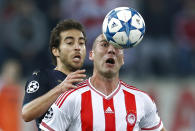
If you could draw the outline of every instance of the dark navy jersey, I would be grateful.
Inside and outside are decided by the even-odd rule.
[[[25,88],[25,97],[24,95],[23,105],[24,105],[30,102],[36,98],[37,98],[43,95],[52,89],[63,81],[66,77],[67,76],[63,73],[59,71],[52,69],[43,69],[45,70],[35,71],[27,82]],[[36,119],[36,124],[39,129],[39,125],[43,118],[44,118],[45,114],[40,117]]]

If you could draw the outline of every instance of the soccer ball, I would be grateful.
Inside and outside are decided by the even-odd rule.
[[[145,31],[145,23],[143,18],[142,17],[135,9],[127,7],[119,7],[112,10],[105,16],[102,27],[103,34],[107,41],[115,46],[115,47],[120,48],[130,48],[140,43],[144,35]]]

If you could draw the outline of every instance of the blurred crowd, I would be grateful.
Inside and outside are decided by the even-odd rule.
[[[141,11],[144,16],[146,23],[147,29],[146,35],[143,42],[143,47],[139,48],[142,50],[139,55],[143,55],[142,60],[145,61],[141,68],[142,72],[146,71],[147,73],[151,73],[157,76],[163,76],[168,77],[166,76],[180,77],[184,78],[190,76],[195,76],[195,1],[193,0],[149,0],[147,1],[142,1],[140,6]]]
[[[41,0],[43,1],[35,0],[0,0],[0,30],[1,28],[0,37],[0,67],[9,59],[14,59],[18,60],[22,67],[22,76],[25,77],[29,76],[34,69],[47,67],[51,63],[48,51],[48,45],[50,32],[57,22],[63,19],[70,18],[76,19],[82,23],[87,31],[87,44],[88,52],[91,47],[92,42],[96,35],[101,32],[101,25],[105,15],[113,8],[121,6],[129,6],[134,8],[142,14],[145,20],[146,26],[146,33],[141,44],[134,48],[125,50],[125,59],[126,63],[120,72],[139,78],[143,78],[148,75],[158,77],[184,77],[193,76],[195,73],[195,0],[146,0],[148,1],[141,0],[137,1],[125,0],[73,0],[70,1],[66,0]],[[86,57],[85,67],[90,73],[92,64]]]
[[[149,77],[164,78],[186,78],[195,76],[195,0],[189,0],[129,0],[0,0],[0,67],[1,71],[0,84],[0,98],[7,98],[7,103],[11,103],[9,107],[5,107],[4,111],[10,107],[18,107],[18,103],[21,102],[20,98],[18,85],[20,80],[25,80],[36,68],[45,68],[51,65],[51,61],[48,46],[49,38],[51,29],[61,20],[71,18],[78,20],[83,24],[87,32],[87,51],[89,51],[91,47],[93,39],[100,33],[103,20],[106,14],[113,8],[121,6],[127,6],[137,9],[142,15],[146,24],[146,32],[144,38],[140,44],[134,48],[125,50],[125,64],[121,70],[121,75],[142,79]],[[87,55],[84,67],[89,75],[92,70],[92,62],[89,61]],[[19,127],[14,127],[12,128],[20,130]],[[1,114],[4,114],[2,110],[4,110],[1,107]],[[18,108],[10,108],[17,111]],[[2,126],[0,121],[0,131]],[[15,116],[14,118],[19,118],[19,116]],[[8,91],[5,96],[3,94]]]

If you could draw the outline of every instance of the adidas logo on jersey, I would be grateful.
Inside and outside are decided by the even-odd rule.
[[[114,113],[110,107],[108,107],[105,112],[106,113]]]

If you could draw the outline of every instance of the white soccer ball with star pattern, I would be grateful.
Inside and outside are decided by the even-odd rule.
[[[130,48],[140,43],[144,35],[145,31],[145,24],[144,20],[140,14],[135,9],[127,7],[119,7],[112,10],[108,13],[104,19],[102,27],[103,33],[103,34],[109,43],[113,44],[115,47],[120,48]]]

